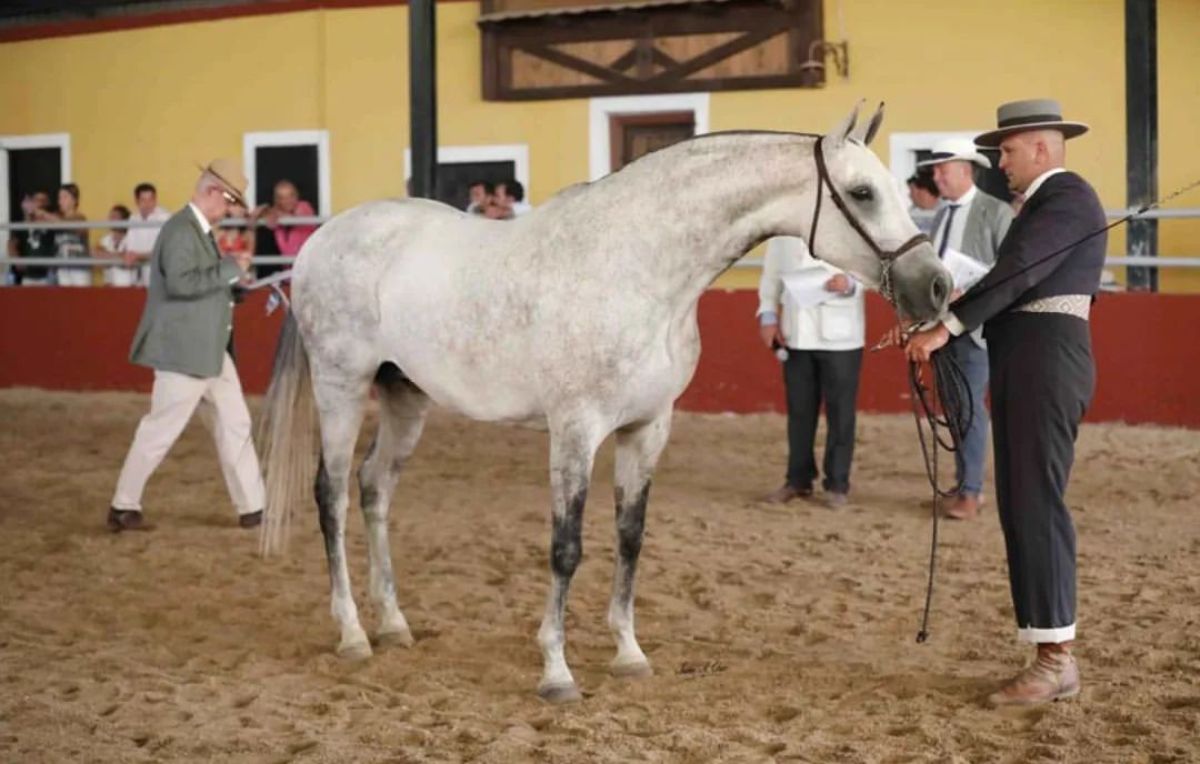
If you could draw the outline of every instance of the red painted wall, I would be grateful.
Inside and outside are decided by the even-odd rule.
[[[0,288],[0,387],[23,386],[75,390],[150,390],[152,371],[127,363],[128,346],[141,313],[145,293],[138,289],[92,288]],[[1088,417],[1092,421],[1146,422],[1200,428],[1200,355],[1193,332],[1200,333],[1200,295],[1121,294],[1103,294],[1092,313],[1094,349],[1098,371],[1098,389]],[[709,291],[702,300],[699,314],[704,351],[695,379],[680,401],[680,408],[695,411],[783,411],[782,385],[778,362],[760,343],[753,319],[758,297],[753,291]],[[265,391],[282,314],[265,316],[266,295],[258,292],[237,309],[235,321],[240,373],[248,392]],[[902,356],[894,350],[866,354],[859,399],[861,409],[891,413],[909,410],[908,390]],[[887,304],[873,294],[868,300],[868,338],[872,344],[887,327],[891,314]]]

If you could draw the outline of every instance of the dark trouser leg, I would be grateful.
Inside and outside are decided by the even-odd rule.
[[[985,403],[985,395],[987,390],[989,365],[986,349],[978,347],[968,335],[954,339],[947,348],[963,371],[969,386],[973,413],[972,423],[956,456],[956,481],[961,484],[961,494],[981,495],[985,470],[986,448],[989,419]]]
[[[823,487],[830,492],[845,493],[849,491],[849,481],[855,443],[857,394],[862,360],[862,349],[841,351],[816,351],[820,389],[824,400],[827,424],[827,434],[823,465],[824,473]]]
[[[814,453],[814,442],[820,403],[820,390],[814,351],[790,350],[787,359],[783,364],[787,409],[787,421],[789,454],[788,458],[787,483],[797,489],[810,488],[817,475]]]
[[[1011,588],[1020,637],[1029,642],[1056,643],[1074,639],[1076,613],[1075,532],[1064,498],[1073,461],[1074,442],[1080,421],[1093,392],[1094,376],[1086,323],[1070,317],[1033,314],[1006,319],[1001,330],[989,334],[989,344],[995,334],[998,347],[992,354],[993,370],[994,424],[996,435],[998,501],[1008,556]]]

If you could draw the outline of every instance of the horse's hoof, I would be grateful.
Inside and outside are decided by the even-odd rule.
[[[360,643],[352,643],[348,645],[341,645],[337,648],[336,653],[340,659],[350,662],[362,661],[368,659],[372,656],[372,650],[370,644],[365,641]]]
[[[571,703],[580,701],[582,697],[575,684],[554,684],[538,686],[538,696],[548,703],[557,704]]]
[[[610,672],[613,677],[627,679],[645,678],[653,675],[653,670],[648,661],[636,661],[638,662],[619,663],[613,662],[610,666]]]
[[[413,646],[414,640],[410,630],[405,629],[395,631],[381,632],[377,634],[377,642],[380,647],[401,647],[408,648]]]

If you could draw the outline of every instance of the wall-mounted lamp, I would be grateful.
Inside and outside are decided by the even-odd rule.
[[[826,68],[825,60],[829,54],[832,54],[835,69],[842,78],[848,78],[849,63],[848,58],[848,42],[844,40],[839,42],[829,42],[819,39],[814,41],[809,45],[808,57],[799,67],[802,73],[814,84],[819,81]]]

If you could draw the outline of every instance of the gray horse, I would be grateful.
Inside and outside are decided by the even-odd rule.
[[[294,266],[291,314],[284,329],[266,405],[268,507],[262,540],[264,554],[279,549],[313,466],[310,396],[319,418],[320,452],[315,491],[331,579],[333,615],[341,629],[338,655],[365,659],[372,651],[351,593],[344,539],[353,451],[371,388],[376,387],[381,410],[378,432],[358,475],[369,543],[370,593],[381,615],[377,643],[411,645],[410,629],[397,604],[387,531],[388,505],[403,466],[419,441],[428,408],[434,402],[479,420],[532,424],[550,431],[551,584],[538,639],[545,660],[538,694],[553,702],[580,698],[564,655],[564,612],[570,581],[580,561],[582,518],[595,452],[608,435],[616,434],[615,482],[617,553],[608,621],[618,647],[610,671],[624,677],[651,673],[634,633],[634,583],[652,474],[669,434],[673,403],[689,384],[700,354],[696,307],[706,287],[753,246],[777,234],[803,237],[817,255],[885,293],[912,319],[940,316],[950,291],[949,276],[906,212],[893,180],[868,146],[883,114],[856,128],[857,109],[826,136],[742,131],[706,135],[657,151],[596,182],[569,187],[530,214],[512,222],[487,221],[423,199],[370,202],[336,216],[307,241]]]

